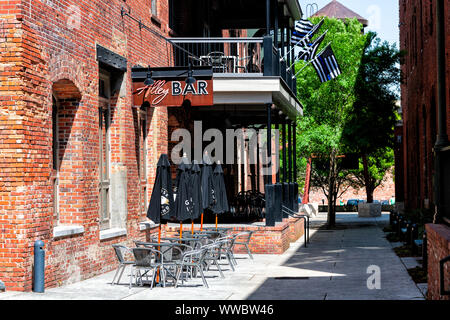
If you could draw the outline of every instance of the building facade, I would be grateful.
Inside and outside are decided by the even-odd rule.
[[[1,49],[0,74],[0,165],[2,173],[0,184],[1,199],[0,210],[0,276],[9,290],[31,290],[34,240],[40,239],[46,243],[46,285],[51,286],[81,280],[111,269],[115,258],[111,250],[111,244],[129,239],[145,239],[145,228],[138,223],[146,219],[145,199],[150,193],[148,181],[153,181],[157,155],[167,151],[167,110],[163,108],[154,109],[145,114],[130,107],[132,103],[130,70],[133,65],[171,65],[166,46],[157,36],[143,33],[135,25],[121,16],[121,7],[130,10],[159,34],[168,36],[168,1],[94,1],[82,3],[75,1],[13,1],[0,2],[0,45]]]
[[[450,3],[446,1],[436,1],[400,0],[400,40],[401,50],[405,50],[406,54],[402,70],[404,80],[401,88],[403,121],[396,130],[396,177],[403,178],[395,180],[399,190],[403,190],[403,194],[397,193],[398,201],[404,202],[404,209],[430,211],[434,214],[436,201],[435,196],[436,185],[434,176],[436,172],[435,155],[434,150],[439,129],[438,89],[437,30],[437,4],[442,3],[440,11],[445,17],[440,24],[444,32],[443,45],[445,65],[445,87],[446,99],[443,103],[446,115],[443,121],[442,131],[446,133],[448,138],[450,131],[450,93],[449,89],[450,77]],[[428,245],[428,271],[429,281],[428,292],[429,298],[436,299],[442,298],[439,293],[439,261],[450,254],[449,244],[450,234],[450,228],[444,225],[427,225]],[[440,214],[441,218],[450,218],[448,214],[449,184],[450,178],[448,169],[450,162],[448,144],[442,151],[442,156],[440,176],[441,207]],[[447,287],[450,283],[448,268],[446,267],[445,279]]]
[[[282,51],[288,52],[288,39],[278,39],[266,29],[279,28],[286,37],[302,14],[298,1],[244,1],[231,8],[228,1],[143,0],[77,1],[6,0],[0,2],[0,170],[0,278],[9,290],[28,291],[32,290],[33,246],[37,239],[45,242],[45,287],[52,287],[82,280],[111,270],[118,265],[111,244],[120,243],[133,247],[136,240],[146,241],[158,230],[146,217],[159,156],[173,148],[169,135],[176,127],[191,129],[194,120],[201,120],[213,127],[225,121],[233,127],[267,123],[267,112],[277,115],[271,120],[292,126],[296,117],[301,114],[301,106],[296,97],[296,83],[291,74],[280,74],[280,57],[274,55],[274,40]],[[229,63],[214,71],[214,101],[211,106],[200,108],[170,108],[166,105],[145,108],[135,104],[133,84],[140,73],[145,77],[148,68],[172,68],[187,73],[188,61],[181,53],[189,50],[197,59],[194,63],[194,76],[204,69],[198,61],[202,54],[212,51],[211,43],[216,43],[222,51],[226,51]],[[218,39],[225,36],[240,38],[230,41]],[[175,44],[165,39],[181,36]],[[283,240],[283,251],[290,243]],[[265,64],[260,55],[265,49]]]

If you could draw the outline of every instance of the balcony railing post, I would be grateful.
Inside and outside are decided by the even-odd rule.
[[[280,76],[281,74],[280,55],[279,51],[275,46],[274,49],[274,56],[273,54],[274,62],[274,67],[275,67],[274,71],[274,75]]]
[[[264,36],[263,44],[264,56],[264,76],[273,76],[274,74],[274,67],[273,63],[274,61],[273,48],[273,44],[272,37],[270,36]]]
[[[286,63],[283,59],[283,61],[281,61],[280,66],[281,76],[285,81],[286,83],[290,88],[289,84],[290,84],[287,73],[286,69],[287,69]]]

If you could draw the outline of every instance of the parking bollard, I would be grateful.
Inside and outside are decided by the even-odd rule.
[[[45,259],[44,242],[40,240],[36,240],[34,244],[34,263],[33,286],[33,292],[43,293],[45,284]]]

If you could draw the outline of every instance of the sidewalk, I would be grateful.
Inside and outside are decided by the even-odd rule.
[[[57,288],[47,289],[44,294],[10,292],[0,293],[0,300],[10,299],[14,300],[33,299],[94,300],[98,299],[127,300],[238,300],[250,299],[315,300],[420,300],[424,298],[421,292],[409,276],[403,263],[395,254],[390,243],[385,239],[382,229],[389,219],[387,213],[381,218],[358,218],[357,214],[337,214],[338,230],[328,231],[319,228],[326,222],[326,214],[322,213],[312,219],[311,234],[311,242],[306,249],[302,238],[294,244],[282,255],[254,255],[254,260],[249,259],[247,255],[237,255],[238,264],[235,273],[224,266],[225,279],[221,279],[216,271],[206,272],[209,290],[201,286],[201,279],[195,279],[176,289],[172,287],[161,288],[137,287],[128,288],[128,278],[126,269],[119,285],[110,285],[115,271],[87,280]],[[367,280],[373,273],[367,274],[367,268],[374,265],[381,269],[381,289],[370,290],[367,286]]]

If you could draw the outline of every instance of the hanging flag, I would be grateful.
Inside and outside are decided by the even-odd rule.
[[[323,24],[324,20],[323,18],[317,25],[313,25],[309,20],[301,20],[296,22],[295,29],[292,33],[291,40],[291,44],[295,46],[307,47],[311,40]]]
[[[310,21],[305,19],[301,19],[301,20],[295,22],[295,25],[294,30],[292,33],[291,43],[295,45],[297,43],[305,37],[314,27],[314,26]]]
[[[312,61],[312,63],[322,83],[334,79],[342,73],[333,51],[330,44]]]
[[[298,60],[309,61],[315,58],[317,53],[318,49],[325,38],[325,36],[327,32],[325,32],[325,33],[315,40],[314,43],[308,45],[308,48],[304,49],[305,48],[301,48],[298,56]]]

